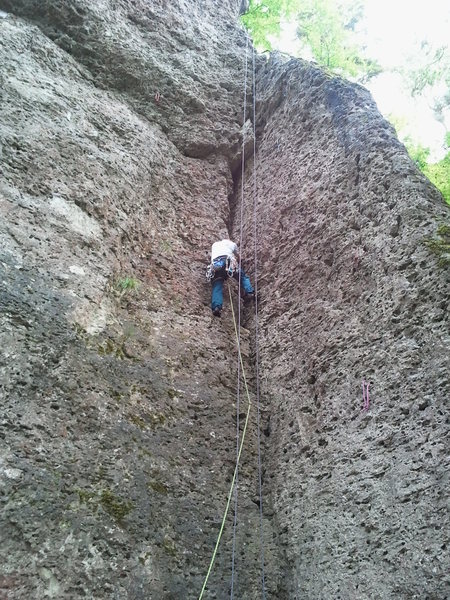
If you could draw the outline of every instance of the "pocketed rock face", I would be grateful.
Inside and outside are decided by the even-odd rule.
[[[0,132],[2,177],[0,183],[0,323],[1,435],[0,596],[11,600],[51,598],[174,599],[198,597],[217,536],[234,467],[237,356],[228,299],[221,320],[212,320],[203,274],[209,246],[226,227],[240,211],[232,176],[240,162],[242,90],[245,38],[236,21],[240,1],[48,0],[0,0]],[[259,68],[259,208],[261,372],[265,450],[264,523],[267,599],[445,598],[443,404],[446,397],[444,323],[447,295],[443,272],[422,242],[433,235],[444,208],[438,193],[418,173],[365,92],[302,63],[273,60]],[[253,411],[240,472],[235,598],[260,599],[259,515]],[[230,514],[205,598],[229,598],[232,545]],[[250,386],[253,391],[251,316],[243,309],[242,347]],[[251,256],[251,214],[247,204],[244,257]],[[370,410],[362,411],[361,380],[370,381]]]
[[[448,463],[448,415],[445,405],[449,397],[448,368],[448,274],[423,244],[449,215],[441,197],[412,164],[389,124],[381,118],[368,92],[303,63],[275,57],[258,70],[258,245],[260,260],[260,311],[262,398],[270,413],[270,433],[265,464],[264,489],[272,500],[282,547],[285,551],[283,598],[362,600],[401,598],[442,599],[448,597],[448,517],[445,504]],[[251,204],[252,173],[248,172],[245,214],[247,244],[252,243]],[[370,408],[364,411],[362,381],[369,383]]]
[[[9,599],[74,598],[180,599],[198,597],[219,529],[234,466],[236,350],[228,305],[222,321],[212,320],[204,274],[209,247],[218,235],[225,235],[233,184],[230,168],[239,158],[238,82],[242,80],[243,34],[233,19],[239,8],[230,2],[210,2],[200,9],[185,3],[109,2],[0,2],[0,26],[2,179],[0,185],[1,236],[0,333],[1,425],[0,484],[1,494],[0,597]],[[238,555],[240,598],[254,598],[259,588],[259,559],[254,534],[259,518],[256,496],[254,442],[251,435],[243,458]],[[209,597],[227,598],[230,580],[231,516],[209,584]],[[242,332],[244,357],[249,355],[246,332]],[[266,525],[270,558],[271,525]]]
[[[38,25],[45,35],[82,65],[88,69],[96,87],[114,90],[140,114],[163,130],[180,151],[188,156],[203,158],[219,152],[230,156],[238,151],[240,107],[241,103],[243,52],[246,42],[245,35],[236,22],[240,3],[234,0],[198,2],[156,0],[152,2],[145,0],[98,0],[94,2],[87,0],[60,1],[48,0],[1,0],[0,8],[29,19]]]

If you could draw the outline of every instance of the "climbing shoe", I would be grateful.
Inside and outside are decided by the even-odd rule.
[[[243,299],[244,300],[244,304],[248,304],[249,303],[255,299],[255,293],[253,292],[246,292]]]
[[[213,309],[213,312],[212,310],[214,316],[220,317],[221,315],[221,307],[217,307]]]

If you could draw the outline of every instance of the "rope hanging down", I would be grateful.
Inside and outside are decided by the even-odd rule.
[[[207,583],[213,567],[223,532],[231,501],[238,470],[238,467],[245,439],[251,407],[251,400],[247,384],[241,351],[238,344],[238,351],[244,385],[248,401],[248,406],[241,440],[239,448],[237,460],[229,492],[226,506],[221,525],[216,543],[210,563],[202,588],[200,595],[198,600],[202,600],[206,587]],[[228,287],[235,331],[237,343],[239,343],[239,338],[235,314],[232,298],[230,286],[228,282]]]
[[[259,366],[259,332],[258,309],[258,271],[257,248],[257,170],[256,147],[256,85],[255,50],[253,46],[252,61],[253,83],[252,89],[253,93],[253,201],[253,219],[254,251],[255,314],[255,346],[256,388],[257,428],[258,479],[260,530],[261,575],[262,593],[262,599],[265,600],[266,596],[265,583],[265,567],[263,525],[263,507],[262,484],[261,440],[260,431],[260,389]]]
[[[235,563],[236,541],[238,495],[239,465],[248,425],[249,417],[252,404],[248,388],[242,357],[240,339],[241,313],[240,300],[238,304],[238,321],[236,318],[230,286],[228,282],[228,288],[238,352],[237,371],[237,403],[236,452],[236,463],[224,513],[219,532],[207,573],[198,600],[202,600],[215,560],[224,529],[234,490],[234,510],[233,533],[231,589],[230,599],[233,600],[235,583]],[[257,260],[257,198],[256,159],[256,88],[255,65],[255,51],[253,47],[252,52],[252,68],[253,78],[252,82],[253,102],[253,193],[254,198],[253,209],[254,261],[255,303],[255,341],[257,433],[258,475],[261,566],[262,600],[266,599],[265,578],[265,565],[263,541],[263,512],[260,423],[259,351],[258,297]],[[247,36],[245,60],[244,95],[241,187],[240,230],[239,246],[242,250],[243,234],[244,179],[245,161],[245,129],[247,105],[248,49],[249,37]],[[241,371],[248,402],[247,412],[241,439],[239,439],[240,427],[240,391]],[[241,287],[241,252],[239,258],[239,291]]]
[[[235,487],[233,531],[231,579],[230,600],[234,600],[235,574],[236,534],[237,530],[238,502],[239,476],[239,462],[238,458],[239,452],[240,418],[240,362],[238,358],[237,371],[237,389],[236,412],[236,465],[237,471]],[[243,238],[243,216],[244,194],[245,154],[245,141],[246,143],[245,129],[247,106],[248,57],[249,36],[246,35],[245,63],[244,76],[243,105],[242,144],[241,171],[241,203],[240,207],[239,262],[239,274],[238,289],[241,290],[241,277]],[[240,354],[241,311],[241,305],[238,301],[238,351]]]

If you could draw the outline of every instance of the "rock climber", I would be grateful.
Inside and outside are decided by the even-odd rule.
[[[239,263],[240,259],[237,245],[232,241],[228,239],[223,239],[214,243],[211,250],[211,263],[208,268],[207,273],[207,279],[212,282],[212,289],[211,308],[214,316],[220,316],[223,303],[223,282],[228,276],[240,281],[241,287],[244,293],[244,302],[246,303],[254,298],[254,291],[249,278],[241,267],[239,277]]]

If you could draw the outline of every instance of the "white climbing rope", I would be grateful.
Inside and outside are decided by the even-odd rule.
[[[240,299],[238,303],[238,319],[236,319],[230,285],[228,284],[229,293],[238,353],[237,368],[236,435],[236,462],[225,510],[211,560],[208,569],[198,600],[202,600],[215,561],[234,491],[234,512],[233,527],[231,585],[230,600],[233,600],[236,584],[236,542],[238,507],[239,466],[243,447],[248,426],[250,411],[252,405],[247,383],[241,351],[241,310]],[[257,444],[258,466],[259,520],[261,568],[262,600],[266,599],[263,517],[262,473],[260,423],[260,391],[259,368],[259,347],[258,298],[257,225],[257,175],[256,152],[256,83],[255,50],[253,46],[252,53],[253,137],[253,225],[254,247],[255,318],[256,405],[257,409]],[[239,294],[241,289],[242,265],[241,253],[243,244],[244,201],[245,147],[246,139],[245,130],[247,107],[248,55],[249,38],[247,34],[245,58],[242,141],[241,186],[240,228],[239,245]],[[242,436],[240,438],[240,406],[241,372],[248,403]]]
[[[261,572],[262,600],[266,599],[265,578],[264,534],[263,527],[263,505],[262,482],[261,441],[260,422],[260,388],[259,365],[259,331],[258,308],[258,265],[257,242],[258,237],[257,218],[257,202],[258,198],[257,181],[256,135],[256,79],[255,56],[255,49],[253,46],[252,59],[252,63],[253,83],[252,87],[253,97],[252,113],[253,123],[253,224],[254,246],[254,266],[255,312],[255,346],[256,390],[257,424],[257,445],[258,467],[259,516]]]
[[[243,105],[242,144],[241,171],[241,195],[240,218],[239,253],[239,270],[238,293],[240,295],[241,285],[242,261],[243,227],[244,186],[245,160],[245,151],[246,133],[245,129],[247,106],[248,55],[249,37],[246,33],[245,65],[244,74]],[[234,509],[233,532],[232,555],[231,582],[230,600],[234,600],[234,591],[236,575],[235,563],[236,549],[236,540],[238,508],[239,471],[238,467],[240,423],[239,415],[240,413],[240,361],[238,357],[237,381],[236,420],[236,459],[237,473],[234,494]],[[238,335],[238,352],[240,355],[241,304],[239,300],[238,305],[238,323],[237,327]]]

